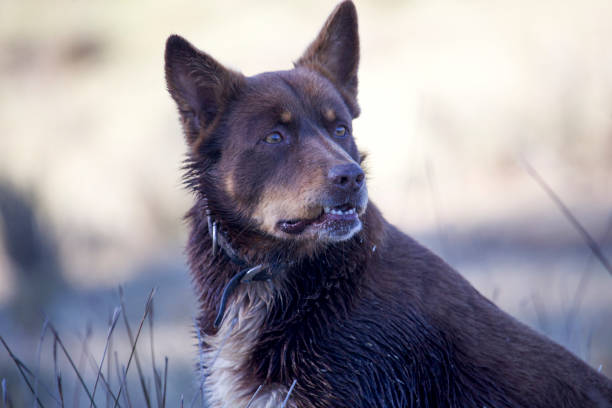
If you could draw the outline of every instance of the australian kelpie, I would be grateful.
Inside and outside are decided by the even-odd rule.
[[[249,77],[228,69],[178,35],[171,36],[166,43],[165,68],[168,90],[177,104],[188,147],[186,182],[197,202],[187,215],[191,228],[187,252],[201,307],[198,322],[202,342],[204,387],[211,407],[279,407],[287,398],[286,407],[527,407],[612,407],[612,382],[558,345],[515,320],[486,299],[446,263],[386,221],[368,197],[361,155],[354,142],[352,122],[361,113],[357,101],[359,49],[356,8],[349,0],[337,6],[314,41],[289,71],[268,72]]]

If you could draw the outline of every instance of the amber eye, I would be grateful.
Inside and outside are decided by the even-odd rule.
[[[264,139],[264,141],[269,144],[275,144],[280,143],[283,139],[282,135],[281,134],[277,132],[274,132],[270,134]]]
[[[348,129],[344,126],[343,125],[336,127],[336,128],[334,132],[334,136],[340,138],[346,136],[347,130]]]

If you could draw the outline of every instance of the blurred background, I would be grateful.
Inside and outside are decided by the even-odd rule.
[[[182,393],[189,402],[198,388],[193,371],[197,357],[191,322],[197,310],[183,254],[187,231],[182,218],[192,199],[181,185],[181,164],[185,148],[174,103],[166,93],[163,72],[164,41],[170,33],[179,33],[226,65],[250,75],[263,71],[290,68],[321,27],[336,1],[160,1],[5,0],[0,2],[0,334],[29,368],[40,367],[40,379],[54,387],[53,338],[48,330],[40,343],[44,319],[56,328],[69,351],[78,357],[86,348],[98,362],[104,349],[110,316],[119,302],[117,285],[124,287],[127,315],[135,332],[151,288],[155,287],[155,358],[159,367],[168,356],[168,405],[177,406]],[[608,376],[612,376],[612,277],[590,253],[582,238],[525,170],[524,161],[534,167],[562,199],[607,254],[612,257],[612,17],[610,0],[461,0],[357,1],[362,45],[359,98],[363,114],[354,124],[355,138],[368,155],[370,196],[390,221],[441,255],[483,293],[517,318],[556,340]],[[33,401],[9,354],[0,348],[0,374],[16,407]],[[125,365],[131,347],[120,318],[111,355]],[[73,387],[74,376],[62,360],[65,387]],[[150,372],[148,333],[140,356]],[[96,371],[85,361],[84,372],[89,379]]]

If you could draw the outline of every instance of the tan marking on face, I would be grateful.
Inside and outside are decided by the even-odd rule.
[[[272,183],[264,189],[260,201],[254,211],[252,216],[262,231],[272,235],[283,235],[277,228],[277,223],[284,220],[313,219],[319,216],[322,210],[321,199],[326,190],[327,182],[327,173],[333,165],[350,162],[356,163],[345,150],[325,136],[321,135],[309,139],[301,149],[302,157],[300,161],[303,167],[293,170],[298,172],[299,176],[291,185],[285,186]]]
[[[280,119],[282,123],[287,124],[291,121],[292,117],[292,115],[290,111],[284,110],[281,114]]]
[[[323,113],[326,120],[330,122],[331,122],[335,121],[336,117],[336,114],[334,110],[330,108],[326,109],[325,109],[324,113]]]
[[[254,211],[253,216],[254,220],[258,223],[261,230],[272,235],[279,233],[276,228],[278,222],[282,220],[307,219],[312,219],[318,217],[321,211],[321,207],[319,203],[321,189],[318,187],[323,185],[324,179],[322,170],[314,174],[303,172],[304,176],[308,175],[308,180],[299,180],[297,185],[288,187],[272,185],[264,190],[261,201]]]

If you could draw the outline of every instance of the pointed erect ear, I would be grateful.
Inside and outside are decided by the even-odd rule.
[[[190,146],[199,145],[210,133],[217,124],[221,115],[229,102],[237,93],[244,78],[241,74],[228,70],[205,53],[198,50],[180,36],[172,35],[167,39],[165,54],[165,73],[168,90],[178,106],[187,141]]]
[[[329,17],[317,37],[307,49],[302,57],[296,62],[295,66],[303,66],[313,69],[327,77],[343,92],[345,97],[351,98],[358,112],[356,100],[357,94],[357,74],[359,59],[359,43],[357,13],[353,2],[349,0],[339,4]]]

